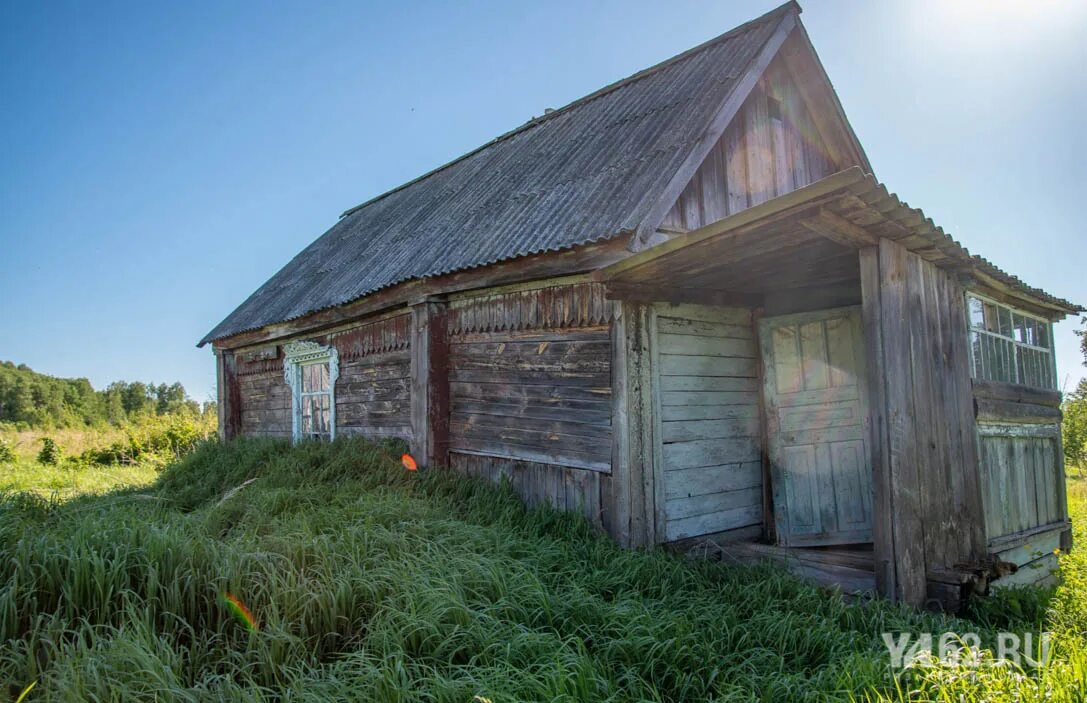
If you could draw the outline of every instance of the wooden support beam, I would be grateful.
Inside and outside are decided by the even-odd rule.
[[[863,228],[836,214],[824,208],[814,217],[799,220],[800,224],[811,231],[839,244],[851,248],[861,248],[877,245],[878,239]]]
[[[614,283],[606,285],[605,294],[608,299],[647,303],[658,302],[699,304],[704,305],[730,307],[755,307],[762,303],[762,296],[701,288],[687,288],[646,284],[634,284]]]
[[[425,299],[411,305],[412,322],[411,359],[411,416],[412,432],[411,453],[421,467],[448,466],[449,431],[449,339],[447,327],[447,303],[437,299]]]

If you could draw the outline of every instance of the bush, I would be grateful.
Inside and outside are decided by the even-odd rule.
[[[37,457],[38,462],[44,465],[54,465],[58,464],[62,453],[60,448],[53,439],[46,437],[41,440],[43,445]]]
[[[0,464],[14,463],[16,460],[16,456],[12,445],[6,438],[0,438]]]
[[[1076,391],[1068,395],[1062,406],[1063,415],[1062,428],[1062,443],[1066,461],[1071,465],[1077,466],[1082,470],[1087,462],[1087,379],[1079,385]]]

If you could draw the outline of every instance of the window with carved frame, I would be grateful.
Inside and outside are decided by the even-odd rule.
[[[338,354],[335,347],[321,345],[314,342],[293,342],[285,345],[284,378],[291,389],[292,405],[292,437],[295,442],[305,439],[320,439],[331,440],[335,438],[335,383],[338,376]]]

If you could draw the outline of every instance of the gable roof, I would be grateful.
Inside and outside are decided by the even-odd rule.
[[[707,132],[725,101],[734,95],[760,55],[780,44],[801,9],[792,1],[721,36],[540,117],[419,178],[345,212],[334,226],[302,251],[201,340],[202,344],[349,302],[398,283],[491,264],[525,255],[561,250],[636,231]]]

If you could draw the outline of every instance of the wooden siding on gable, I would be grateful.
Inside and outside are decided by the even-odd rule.
[[[665,542],[762,524],[763,500],[759,413],[757,349],[749,309],[659,304],[655,306],[654,359],[654,382],[660,474],[663,482]]]
[[[664,229],[694,230],[744,209],[792,191],[833,173],[843,166],[833,162],[803,99],[782,59],[778,58],[772,62],[730,126],[707,156],[662,223]]]

